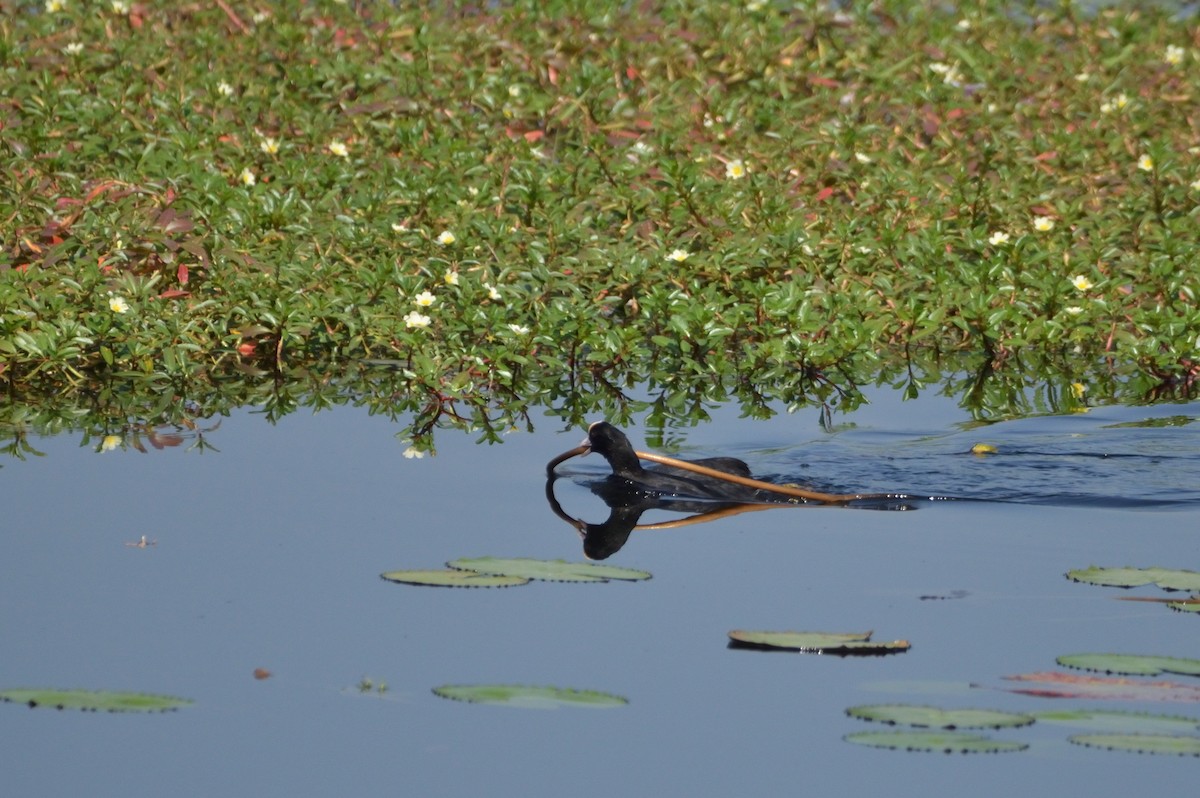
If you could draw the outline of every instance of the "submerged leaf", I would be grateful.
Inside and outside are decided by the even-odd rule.
[[[1200,737],[1186,736],[1130,734],[1093,734],[1089,735],[1075,735],[1068,738],[1071,743],[1086,746],[1148,754],[1161,754],[1187,756],[1200,756]]]
[[[934,728],[947,730],[964,729],[1020,727],[1032,724],[1035,718],[1030,715],[990,710],[962,709],[947,710],[935,707],[898,704],[853,706],[845,711],[848,716],[863,720],[924,728]]]
[[[511,576],[548,581],[577,582],[602,582],[612,579],[630,581],[637,581],[652,578],[648,572],[625,568],[587,563],[574,563],[561,560],[542,560],[530,558],[505,558],[483,557],[479,558],[460,558],[446,564],[452,568],[481,573]]]
[[[899,730],[901,731],[869,731],[852,733],[842,738],[848,742],[875,747],[911,751],[922,751],[952,753],[994,753],[1019,751],[1029,748],[1027,744],[1015,742],[995,740],[981,735],[951,731],[935,732]]]
[[[527,584],[531,580],[519,577],[483,574],[477,572],[446,569],[448,570],[406,570],[386,572],[380,575],[385,580],[405,584],[427,586],[480,588],[481,587],[507,587]]]
[[[1161,656],[1117,654],[1075,654],[1060,656],[1056,660],[1059,665],[1091,671],[1120,674],[1154,676],[1164,672],[1180,675],[1200,676],[1200,660]]]
[[[1067,725],[1100,731],[1119,732],[1128,734],[1147,733],[1191,733],[1200,729],[1200,718],[1121,711],[1091,710],[1067,710],[1031,713],[1039,723]]]
[[[1149,568],[1105,568],[1092,566],[1086,569],[1071,570],[1066,575],[1070,580],[1103,586],[1130,588],[1150,584],[1154,584],[1166,590],[1200,591],[1200,573],[1192,571],[1167,569],[1155,567]]]
[[[522,708],[551,709],[563,706],[598,708],[610,708],[628,704],[628,700],[622,697],[598,691],[550,687],[537,687],[495,684],[491,685],[445,685],[433,689],[434,694],[444,698],[472,703],[495,704]]]
[[[733,630],[728,633],[732,647],[824,653],[869,654],[886,654],[899,653],[910,649],[908,641],[870,642],[872,632],[858,633],[847,633]]]
[[[124,712],[168,712],[192,704],[193,700],[167,696],[129,692],[41,689],[14,689],[0,692],[0,700],[26,704],[32,708],[43,707],[89,711]]]

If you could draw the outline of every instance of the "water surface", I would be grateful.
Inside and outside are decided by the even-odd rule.
[[[965,757],[868,750],[842,742],[843,735],[871,727],[843,715],[849,705],[887,701],[1019,710],[1061,708],[1059,703],[992,690],[1005,675],[1054,668],[1054,656],[1086,650],[1200,657],[1196,620],[1155,605],[1114,601],[1114,591],[1071,583],[1062,573],[1093,564],[1199,568],[1195,536],[1200,518],[1200,405],[1095,409],[1091,413],[975,426],[951,402],[930,398],[907,404],[879,391],[869,404],[823,432],[816,410],[756,423],[719,412],[714,423],[667,434],[682,456],[734,454],[759,473],[844,490],[900,490],[988,501],[923,502],[915,513],[808,507],[752,513],[683,529],[636,532],[608,562],[652,571],[650,582],[585,585],[538,583],[503,591],[405,587],[378,579],[383,570],[436,567],[455,557],[492,555],[581,560],[579,535],[550,512],[543,497],[545,461],[578,443],[584,432],[540,420],[536,434],[514,433],[501,446],[477,447],[467,435],[441,434],[436,457],[407,458],[389,423],[348,408],[268,424],[250,412],[234,415],[207,437],[220,451],[92,452],[66,436],[34,442],[47,456],[2,464],[7,550],[0,562],[0,687],[44,686],[142,690],[190,697],[196,706],[164,716],[94,715],[0,706],[8,795],[328,795],[399,791],[425,795],[704,795],[794,791],[831,795],[883,790],[899,794],[1005,796],[1012,794],[1160,792],[1195,783],[1197,760],[1098,752],[1066,744],[1069,729],[1039,726],[994,736],[1033,743],[1026,753]],[[734,628],[866,631],[914,643],[904,656],[854,659],[727,650],[725,633]],[[597,689],[629,698],[622,709],[534,711],[446,702],[429,691],[440,684],[494,682]],[[558,485],[564,508],[589,520],[607,509],[584,487],[567,478]],[[1121,704],[1117,708],[1200,716],[1195,706]],[[385,696],[362,696],[352,688],[363,676],[390,686]],[[578,480],[600,472],[592,457],[567,469]],[[980,440],[999,448],[982,458],[965,453]],[[626,430],[640,448],[647,430]],[[255,667],[275,674],[258,682]]]

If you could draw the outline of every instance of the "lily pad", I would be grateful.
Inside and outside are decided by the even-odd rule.
[[[1192,600],[1176,602],[1168,602],[1167,607],[1177,612],[1200,613],[1200,601],[1195,600],[1194,596]]]
[[[1057,724],[1108,732],[1119,732],[1125,734],[1174,734],[1193,733],[1200,729],[1200,718],[1121,711],[1091,710],[1063,710],[1031,713],[1039,723]]]
[[[446,569],[448,570],[404,570],[387,572],[380,575],[385,580],[405,584],[427,586],[477,588],[486,587],[508,587],[528,584],[529,579],[520,577],[484,574],[470,571]]]
[[[1030,725],[1036,720],[1030,715],[990,710],[964,709],[947,710],[934,707],[897,704],[853,706],[845,711],[847,715],[858,719],[896,725],[947,730],[990,728],[1012,728]]]
[[[1066,575],[1071,580],[1096,585],[1127,588],[1153,584],[1166,590],[1191,591],[1200,591],[1200,573],[1186,570],[1175,570],[1156,567],[1148,568],[1105,568],[1092,566],[1088,568],[1069,571]]]
[[[637,581],[652,578],[650,573],[633,569],[587,563],[574,563],[561,560],[543,560],[528,558],[504,558],[483,557],[479,558],[460,558],[446,564],[452,568],[480,573],[509,576],[548,581],[571,582],[602,582],[610,580]]]
[[[880,655],[898,653],[908,650],[911,646],[907,641],[871,642],[872,632],[856,633],[802,632],[788,631],[759,631],[733,630],[728,633],[732,647],[749,648],[765,650],[784,650],[817,653],[850,654],[875,654]]]
[[[563,688],[492,684],[488,685],[445,685],[433,689],[434,694],[444,698],[472,703],[495,704],[522,708],[551,709],[565,706],[595,708],[609,708],[627,705],[629,701],[622,697],[598,691]]]
[[[189,699],[143,693],[103,691],[45,689],[13,689],[0,692],[0,701],[25,704],[32,708],[43,707],[99,712],[162,712],[173,711],[194,702]]]
[[[1071,743],[1085,746],[1147,754],[1161,754],[1187,756],[1200,756],[1200,737],[1188,736],[1133,734],[1091,734],[1087,735],[1075,735],[1068,738]]]
[[[1180,675],[1200,676],[1200,660],[1160,656],[1117,654],[1072,654],[1058,657],[1056,661],[1062,666],[1097,672],[1131,675],[1155,676],[1165,672]]]
[[[1029,747],[1024,743],[996,740],[983,736],[964,732],[946,731],[938,732],[899,730],[895,731],[869,731],[852,733],[842,738],[848,742],[875,747],[897,750],[954,753],[995,753],[1020,751]]]

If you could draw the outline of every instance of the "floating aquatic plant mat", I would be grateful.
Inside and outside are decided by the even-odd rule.
[[[490,704],[533,709],[553,709],[562,707],[611,708],[628,705],[628,698],[598,691],[553,687],[541,687],[495,684],[485,685],[446,685],[434,688],[432,692],[439,697],[471,703]]]
[[[885,655],[905,652],[911,647],[907,640],[899,640],[884,642],[875,642],[870,640],[872,632],[858,633],[805,632],[783,631],[757,631],[735,630],[728,633],[731,648],[742,648],[760,650],[791,651],[824,654],[851,655]]]
[[[1106,654],[1085,653],[1059,656],[1056,661],[1059,665],[1088,671],[1127,675],[1156,676],[1164,672],[1179,675],[1200,676],[1200,659],[1182,658],[1152,655]]]
[[[1157,567],[1141,568],[1128,567],[1112,568],[1092,566],[1088,568],[1068,571],[1065,576],[1073,581],[1094,585],[1127,589],[1149,585],[1153,585],[1167,591],[1188,591],[1194,594],[1189,598],[1126,596],[1117,597],[1122,600],[1164,603],[1172,610],[1183,612],[1200,613],[1200,573],[1193,571]]]
[[[94,712],[162,712],[173,711],[193,703],[190,699],[144,693],[104,691],[48,689],[29,689],[24,688],[0,691],[0,701],[25,704],[31,708],[46,707],[62,710],[69,709]]]
[[[505,558],[483,557],[479,558],[462,558],[449,562],[447,570],[402,570],[385,572],[380,576],[387,581],[413,585],[451,587],[508,587],[528,584],[532,580],[570,582],[642,581],[652,577],[649,572],[622,567],[527,558]]]

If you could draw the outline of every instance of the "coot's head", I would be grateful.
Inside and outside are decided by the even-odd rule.
[[[632,445],[626,435],[619,429],[605,421],[597,421],[590,425],[588,431],[588,446],[607,460],[616,476],[632,479],[641,475],[644,471]]]

